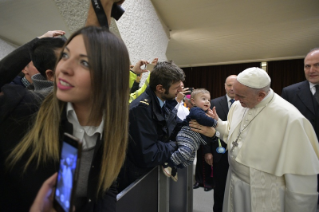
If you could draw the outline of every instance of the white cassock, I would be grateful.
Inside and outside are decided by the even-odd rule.
[[[317,138],[312,126],[308,120],[292,105],[276,94],[271,90],[269,93],[258,105],[251,109],[242,107],[240,103],[236,101],[232,106],[229,112],[227,121],[219,120],[217,129],[228,143],[228,152],[229,168],[224,199],[223,212],[312,212],[316,212],[318,196],[317,189],[317,175],[319,172],[319,148]],[[238,146],[233,148],[233,143],[238,137]]]
[[[184,102],[182,101],[175,106],[175,107],[177,110],[177,116],[182,120],[186,119],[186,118],[189,114],[189,112],[188,107],[187,109],[184,105]]]

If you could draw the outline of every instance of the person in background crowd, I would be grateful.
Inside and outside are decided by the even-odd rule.
[[[305,76],[306,80],[305,81],[294,84],[287,87],[283,88],[282,93],[282,97],[293,105],[309,120],[313,127],[316,133],[318,140],[319,132],[319,72],[319,48],[314,48],[307,54],[304,60],[304,68]],[[317,191],[319,191],[319,175],[317,176],[318,182],[318,186]]]
[[[25,66],[19,75],[15,77],[11,83],[11,84],[15,84],[20,85],[24,87],[29,89],[33,89],[33,85],[32,84],[33,82],[31,78],[34,75],[39,73],[37,69],[34,66],[32,61]]]

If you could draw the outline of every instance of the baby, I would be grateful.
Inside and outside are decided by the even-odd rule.
[[[191,95],[191,102],[193,106],[190,110],[189,114],[184,121],[184,125],[177,135],[176,140],[178,145],[178,149],[171,156],[169,161],[163,165],[163,171],[166,176],[171,177],[175,181],[177,181],[177,167],[182,168],[186,167],[191,164],[194,160],[196,152],[201,144],[205,145],[207,144],[206,137],[196,132],[192,131],[189,125],[189,120],[196,120],[200,124],[204,126],[216,127],[217,121],[207,115],[206,113],[210,108],[210,94],[208,90],[202,89],[195,89]]]

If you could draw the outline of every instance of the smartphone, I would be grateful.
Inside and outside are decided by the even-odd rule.
[[[191,94],[193,92],[194,88],[193,87],[189,87],[186,94]]]
[[[64,134],[60,156],[60,161],[55,193],[54,198],[54,207],[57,212],[69,212],[73,211],[73,197],[75,193],[76,183],[77,183],[81,154],[82,148],[82,144],[79,139],[65,132]]]
[[[156,65],[151,64],[147,64],[146,67],[147,70],[152,71],[155,66]]]

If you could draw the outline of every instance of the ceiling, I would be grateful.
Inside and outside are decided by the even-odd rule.
[[[151,0],[163,23],[169,30],[170,41],[167,50],[167,58],[173,60],[182,67],[251,62],[301,58],[311,49],[319,46],[319,0],[286,0],[282,1],[272,0]],[[68,28],[53,0],[0,0],[0,38],[15,44],[20,45],[41,34],[51,29]]]
[[[286,0],[282,1],[274,0],[184,0],[152,0],[155,7],[164,24],[170,29],[170,40],[167,51],[167,58],[173,60],[179,65],[184,67],[205,65],[239,63],[257,61],[263,61],[302,58],[311,49],[315,47],[319,47],[319,0]]]
[[[15,45],[21,45],[29,41],[37,36],[39,36],[50,30],[57,29],[68,29],[68,28],[61,15],[54,1],[50,0],[0,0],[0,38],[11,43]]]

